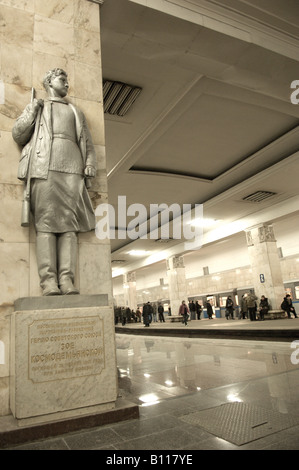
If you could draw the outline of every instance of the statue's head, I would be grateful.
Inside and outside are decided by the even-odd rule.
[[[59,68],[55,68],[47,72],[45,76],[43,81],[43,85],[47,92],[49,91],[49,88],[52,80],[57,77],[63,75],[67,80],[67,74],[63,69]]]

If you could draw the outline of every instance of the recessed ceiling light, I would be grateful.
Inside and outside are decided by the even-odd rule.
[[[220,221],[221,220],[218,220],[210,218],[198,218],[200,219],[191,220],[191,221],[187,223],[193,226],[208,228],[213,227],[216,223]]]
[[[150,251],[142,250],[132,250],[128,252],[129,255],[134,256],[145,256],[150,254]]]
[[[174,385],[173,381],[169,380],[166,380],[165,383],[166,385],[171,387],[172,386]]]

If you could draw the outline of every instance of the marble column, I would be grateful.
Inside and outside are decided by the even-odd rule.
[[[169,290],[169,295],[171,310],[172,315],[177,315],[179,312],[179,307],[184,299],[188,305],[187,290],[186,284],[185,271],[184,260],[182,256],[174,256],[166,259],[167,267],[167,274]]]
[[[43,77],[47,71],[56,67],[62,67],[68,74],[70,87],[68,95],[68,100],[78,106],[85,114],[97,153],[98,169],[90,191],[91,198],[95,207],[101,202],[107,202],[107,186],[102,81],[100,30],[100,5],[103,1],[75,0],[0,0],[1,15],[0,36],[0,192],[1,199],[0,214],[0,238],[1,280],[0,301],[0,340],[4,345],[5,364],[0,363],[0,416],[9,413],[9,395],[8,391],[10,322],[9,315],[13,310],[14,301],[19,298],[41,296],[35,256],[35,233],[33,227],[27,228],[21,227],[21,210],[23,195],[23,185],[17,178],[17,171],[21,150],[13,140],[11,132],[16,119],[31,100],[31,89],[35,88],[37,98],[45,98],[46,94],[42,84]],[[112,307],[112,285],[110,261],[110,240],[99,241],[93,233],[80,234],[78,242],[78,255],[76,283],[82,295],[108,294],[108,305]]]
[[[263,224],[249,228],[246,232],[248,251],[252,269],[252,277],[254,284],[255,293],[260,300],[261,295],[265,295],[268,299],[272,309],[280,309],[280,305],[285,294],[281,269],[276,240],[274,234],[273,226],[269,224]]]
[[[125,307],[129,307],[132,310],[136,311],[137,305],[136,283],[136,273],[134,272],[130,272],[125,274],[124,273],[123,279],[124,299],[125,303]]]

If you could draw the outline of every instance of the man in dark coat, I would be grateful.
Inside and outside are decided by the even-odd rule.
[[[158,306],[159,321],[161,322],[165,322],[164,315],[164,308],[162,304],[160,303]]]
[[[293,313],[294,317],[294,318],[298,318],[294,306],[293,306],[291,297],[288,293],[284,298],[283,302],[281,306],[284,311],[286,311],[287,314],[289,319],[291,318],[291,313]]]
[[[143,311],[142,314],[144,323],[146,327],[149,327],[152,319],[153,309],[153,308],[150,303],[151,302],[147,302],[143,307]]]

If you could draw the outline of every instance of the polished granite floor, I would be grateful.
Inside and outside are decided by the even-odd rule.
[[[120,395],[127,400],[140,405],[140,418],[90,429],[21,445],[10,449],[39,450],[106,450],[110,451],[167,450],[299,450],[299,360],[299,345],[290,342],[250,341],[240,340],[142,336],[117,334],[117,361],[119,377]],[[225,412],[222,419],[228,419],[228,425],[221,435],[222,418],[217,418],[218,411]],[[230,425],[237,436],[242,437],[241,442],[225,432]],[[259,435],[251,433],[259,430]],[[204,413],[208,419],[203,421]],[[256,411],[255,419],[251,420]]]

